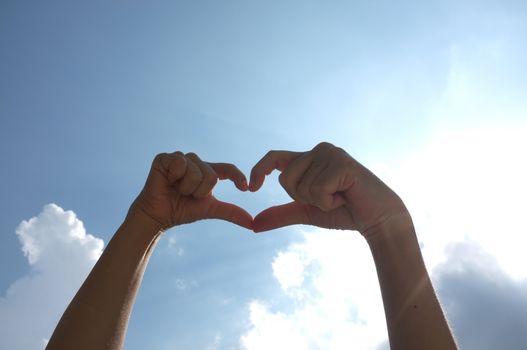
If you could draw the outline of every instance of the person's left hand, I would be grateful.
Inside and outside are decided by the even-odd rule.
[[[212,190],[219,179],[231,179],[239,190],[245,191],[249,188],[244,174],[234,165],[226,163],[210,163],[202,161],[195,153],[184,154],[180,152],[162,153],[156,156],[154,160],[144,188],[132,205],[130,209],[129,215],[146,215],[157,223],[159,230],[165,230],[174,226],[193,222],[198,220],[212,218],[226,220],[252,230],[253,217],[243,209],[233,204],[224,202],[217,199],[212,195]]]

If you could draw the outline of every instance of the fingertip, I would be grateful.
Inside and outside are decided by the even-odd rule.
[[[252,218],[244,225],[242,226],[249,230],[254,232],[254,226]]]
[[[270,225],[269,220],[269,209],[267,209],[256,215],[253,220],[252,227],[254,233],[257,234],[270,230],[272,225]]]
[[[263,183],[263,179],[262,177],[254,176],[255,177],[251,177],[251,180],[248,188],[251,192],[255,192],[261,187]]]
[[[258,214],[253,220],[252,227],[252,231],[256,234],[260,234],[258,233],[264,232],[269,230],[269,228],[266,228],[264,224],[260,221],[262,220],[257,220]]]
[[[232,180],[237,188],[242,191],[247,191],[249,186],[248,183],[246,176],[238,169],[236,167],[236,176],[233,177]]]
[[[249,185],[248,189],[252,192],[256,191],[258,188],[257,183],[260,177],[262,177],[263,176],[259,175],[257,169],[256,171],[256,166],[251,170],[250,177]]]
[[[235,183],[236,187],[240,190],[244,192],[248,190],[249,188],[249,186],[246,179],[244,177],[244,179]]]

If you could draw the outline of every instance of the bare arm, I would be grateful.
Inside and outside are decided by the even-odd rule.
[[[256,233],[292,224],[306,224],[329,228],[357,230],[364,236],[370,246],[377,270],[384,305],[391,348],[395,350],[420,349],[456,349],[455,343],[425,268],[410,215],[399,197],[372,173],[339,148],[327,143],[321,143],[312,150],[307,152],[271,151],[256,164],[251,174],[250,190],[255,191],[260,188],[266,175],[276,168],[282,172],[279,178],[281,184],[294,201],[290,203],[270,208],[257,215],[254,219],[253,227]]]
[[[207,218],[217,218],[227,220],[247,228],[252,228],[252,217],[242,209],[231,204],[218,201],[212,196],[211,191],[218,179],[232,179],[240,190],[247,189],[244,175],[232,165],[202,162],[194,153],[185,155],[178,153],[157,155],[144,188],[132,206],[124,222],[114,235],[98,261],[61,318],[50,340],[46,349],[109,349],[114,350],[122,348],[131,311],[149,258],[163,230],[174,226]]]
[[[120,349],[123,345],[130,313],[149,258],[159,237],[160,231],[157,231],[156,224],[147,218],[132,217],[124,222],[115,234],[89,275],[63,315],[48,344],[47,349]]]
[[[368,241],[376,266],[381,289],[388,328],[391,349],[456,349],[455,343],[441,308],[424,264],[410,216],[401,214],[401,217],[393,217],[369,234]]]

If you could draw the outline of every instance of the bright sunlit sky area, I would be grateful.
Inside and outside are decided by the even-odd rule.
[[[527,3],[523,1],[172,1],[0,1],[0,349],[43,349],[60,316],[125,216],[129,206],[142,187],[155,153],[176,151],[195,152],[206,161],[234,163],[248,175],[253,165],[270,149],[307,151],[323,140],[339,146],[378,175],[401,196],[412,214],[424,259],[461,350],[527,349],[527,230],[525,224],[527,189]],[[259,234],[216,219],[173,228],[164,234],[151,259],[132,314],[125,349],[259,350],[388,349],[386,324],[376,274],[368,245],[357,232],[323,230],[305,226],[292,226]],[[254,215],[268,207],[290,201],[273,173],[258,193],[241,193],[231,183],[221,182],[214,191],[218,198],[238,204]]]

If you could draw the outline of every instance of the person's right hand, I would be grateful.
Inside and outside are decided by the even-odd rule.
[[[232,164],[224,163],[210,163],[202,161],[195,153],[184,154],[180,152],[169,153],[163,153],[156,156],[154,160],[144,188],[132,205],[130,209],[129,215],[146,215],[157,223],[159,230],[165,230],[176,225],[190,223],[198,220],[212,218],[226,220],[252,230],[252,216],[243,209],[233,204],[220,201],[212,195],[212,190],[219,179],[231,179],[239,190],[246,191],[248,187],[246,179],[242,172]]]
[[[254,166],[251,173],[250,190],[257,191],[262,185],[266,176],[276,169],[281,171],[279,179],[282,186],[294,200],[290,203],[269,208],[254,217],[253,228],[256,233],[294,224],[305,224],[328,228],[358,230],[367,238],[385,223],[396,217],[410,220],[408,212],[400,198],[376,176],[350,156],[342,149],[323,142],[307,152],[270,151]]]

